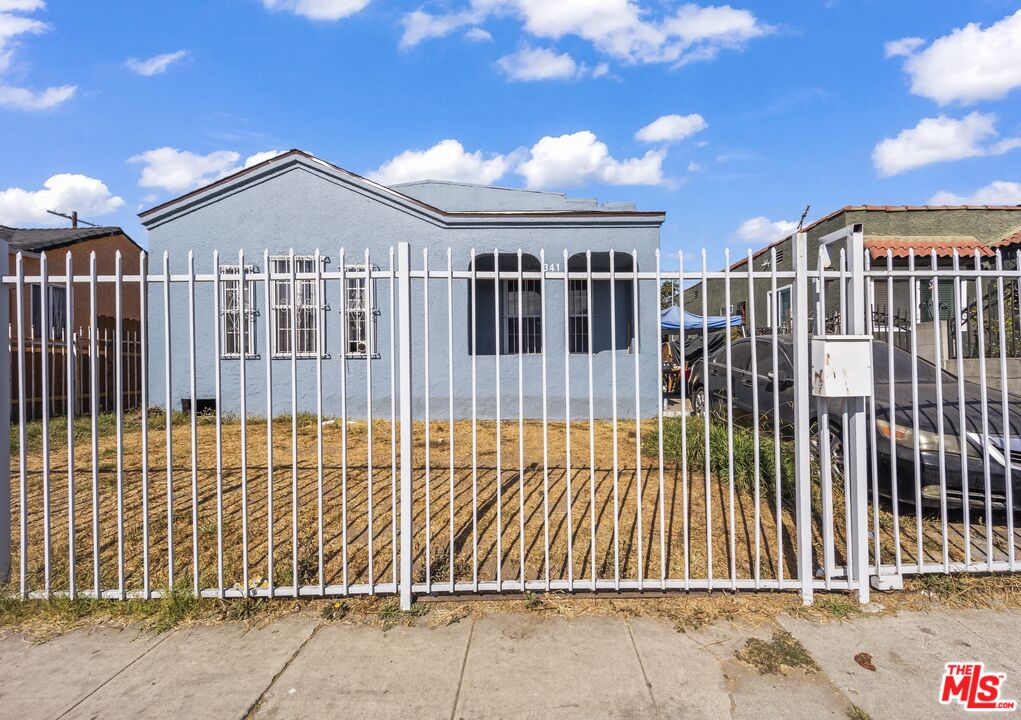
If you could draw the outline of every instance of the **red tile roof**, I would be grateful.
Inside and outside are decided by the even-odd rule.
[[[930,257],[934,250],[938,258],[953,257],[955,249],[961,257],[972,257],[977,253],[982,256],[995,256],[994,250],[984,243],[973,237],[938,236],[936,237],[876,237],[866,238],[864,243],[873,260],[884,258],[891,253],[896,258],[908,258],[912,249],[916,257],[921,258]]]
[[[991,247],[996,248],[1008,248],[1021,246],[1021,230],[1020,230],[1010,235],[1005,237],[1000,240],[993,243]]]

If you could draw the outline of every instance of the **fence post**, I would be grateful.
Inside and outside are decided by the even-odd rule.
[[[859,602],[868,603],[870,599],[868,542],[867,443],[866,405],[864,397],[847,398],[848,424],[848,466],[847,471],[851,495],[851,512],[852,526],[849,530],[849,541],[853,546],[854,566],[852,570],[857,585]],[[864,267],[865,250],[862,225],[854,225],[848,237],[847,257],[849,264],[850,276],[845,308],[840,310],[847,313],[847,332],[852,335],[866,336],[866,305]]]
[[[412,534],[412,388],[412,360],[410,243],[401,241],[398,245],[398,307],[400,402],[400,555],[400,577],[399,588],[401,609],[407,611],[412,608],[412,555],[413,551]]]
[[[11,513],[10,480],[11,476],[10,449],[11,414],[11,342],[3,342],[0,351],[0,583],[8,583],[11,566]],[[10,294],[6,284],[0,282],[0,316],[8,325],[11,321],[10,306]],[[0,239],[0,262],[2,262],[2,274],[6,276],[9,272],[10,259],[8,243]],[[17,322],[21,322],[23,318],[17,318]]]
[[[801,591],[803,604],[810,605],[813,601],[813,566],[811,500],[810,428],[809,407],[810,399],[809,384],[809,345],[810,341],[808,312],[809,302],[809,291],[807,233],[799,232],[794,235],[794,255],[795,275],[793,304],[794,398],[795,463],[797,556],[798,573],[802,586]]]

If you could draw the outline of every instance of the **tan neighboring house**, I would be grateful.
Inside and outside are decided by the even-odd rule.
[[[115,384],[116,356],[115,330],[116,316],[114,283],[98,283],[96,297],[96,325],[92,328],[89,283],[77,283],[71,288],[72,312],[71,323],[67,317],[68,288],[64,282],[51,282],[48,288],[49,311],[43,317],[40,284],[27,282],[22,298],[22,324],[25,340],[25,409],[27,418],[39,418],[42,408],[44,366],[49,377],[49,402],[51,414],[62,414],[67,412],[67,340],[70,327],[72,346],[75,412],[89,411],[91,394],[91,333],[95,332],[95,361],[97,398],[100,410],[110,410],[116,405]],[[90,257],[95,252],[98,275],[114,275],[117,251],[121,253],[123,275],[137,275],[144,250],[119,227],[57,228],[13,228],[0,225],[0,239],[7,242],[9,250],[7,273],[15,275],[17,255],[21,253],[25,277],[39,276],[42,256],[46,256],[49,276],[65,276],[67,255],[71,256],[73,275],[86,277],[90,271]],[[122,293],[122,360],[124,407],[129,408],[139,405],[140,299],[137,283],[124,282]],[[19,410],[18,325],[16,289],[11,288],[9,330],[12,353],[12,418],[17,419]],[[47,349],[44,363],[43,347]]]

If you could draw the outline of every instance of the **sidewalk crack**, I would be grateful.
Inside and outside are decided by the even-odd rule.
[[[320,621],[312,630],[308,637],[302,642],[284,663],[280,669],[271,679],[259,696],[250,706],[246,712],[241,716],[243,720],[251,720],[263,702],[268,693],[277,681],[289,667],[306,646],[314,637],[323,625]]]
[[[657,701],[654,693],[652,684],[649,679],[644,666],[633,632],[630,622],[625,618],[624,623],[627,628],[628,632],[642,676],[644,682],[649,694],[657,718],[661,717],[660,707]]]

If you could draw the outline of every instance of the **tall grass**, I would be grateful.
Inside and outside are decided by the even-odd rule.
[[[721,419],[709,420],[709,458],[711,471],[719,476],[727,477],[732,462],[736,490],[748,493],[754,492],[756,473],[755,437],[752,429],[734,424],[733,430],[733,454],[731,454],[726,423]],[[684,419],[683,426],[681,417],[663,418],[663,441],[664,461],[680,466],[684,455],[684,439],[686,441],[688,471],[701,472],[705,467],[705,425],[703,417],[691,416]],[[758,450],[759,467],[758,474],[760,490],[771,504],[776,501],[775,445],[771,431],[760,431]],[[779,470],[781,498],[785,504],[793,503],[795,495],[795,459],[793,442],[781,440]],[[642,439],[643,453],[650,456],[658,456],[659,429],[655,427],[644,434]],[[681,431],[686,431],[685,439]]]

